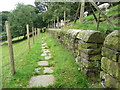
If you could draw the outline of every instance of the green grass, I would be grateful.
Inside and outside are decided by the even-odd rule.
[[[88,82],[85,76],[78,70],[79,66],[76,65],[78,64],[76,64],[74,59],[70,52],[69,52],[63,48],[64,47],[59,44],[57,43],[59,42],[54,41],[50,35],[46,34],[44,34],[44,39],[46,43],[47,41],[47,44],[50,50],[53,57],[53,58],[49,60],[49,63],[52,64],[50,65],[54,67],[54,73],[53,73],[55,77],[55,84],[51,86],[48,87],[51,88],[49,87],[55,88],[88,88],[89,86]]]
[[[39,57],[41,53],[40,49],[41,47],[40,48],[41,42],[41,38],[40,36],[37,40],[37,41],[33,46],[32,39],[31,37],[31,48],[29,51],[27,45],[27,40],[26,40],[16,43],[13,44],[14,53],[15,61],[15,65],[16,73],[12,78],[10,68],[9,54],[8,51],[8,47],[7,45],[0,48],[1,50],[2,48],[2,83],[4,88],[15,88],[26,87],[26,85],[27,85],[30,78],[33,74],[33,71],[36,65],[38,64],[35,62],[41,59]]]
[[[32,44],[32,46],[30,50],[28,50],[27,44],[27,40],[22,41],[17,43],[14,43],[13,46],[15,57],[15,62],[16,74],[13,76],[11,76],[10,68],[10,64],[9,59],[8,49],[7,45],[2,47],[1,50],[2,48],[2,79],[3,79],[2,83],[4,88],[20,88],[27,87],[28,83],[30,79],[33,75],[41,75],[43,74],[43,67],[41,67],[42,71],[38,72],[40,73],[35,73],[34,70],[36,68],[41,66],[37,65],[37,61],[40,61],[45,60],[44,57],[40,56],[41,52],[42,54],[41,47],[41,37],[44,36],[45,43],[46,41],[48,46],[48,47],[51,52],[52,58],[48,60],[49,62],[49,66],[55,67],[54,68],[54,72],[52,73],[55,77],[55,84],[47,87],[37,87],[37,88],[89,88],[90,87],[89,82],[83,74],[78,70],[79,66],[77,66],[73,57],[70,52],[69,52],[63,48],[64,47],[60,45],[55,41],[54,41],[50,35],[46,34],[41,34],[39,38],[38,38],[36,43],[34,44]],[[36,88],[35,86],[31,88]]]
[[[97,22],[96,24],[95,20],[91,20],[89,19],[94,19],[93,15],[90,15],[84,18],[84,20],[85,20],[83,24],[80,23],[80,19],[79,21],[78,19],[75,25],[73,25],[73,22],[69,23],[70,24],[72,25],[63,28],[63,30],[68,29],[73,29],[88,30],[97,30]],[[99,29],[99,31],[104,32],[106,30],[120,30],[120,27],[117,25],[111,25],[107,24],[107,21],[103,18],[101,19],[106,21],[100,22]],[[117,15],[119,15],[118,7],[119,9],[120,7],[120,5],[116,5],[118,6],[115,6],[109,9],[108,15],[106,16],[111,17],[112,16],[113,17]],[[111,19],[113,18],[110,19],[113,24],[118,24],[118,19],[117,18]],[[98,17],[98,12],[96,12],[96,16]]]

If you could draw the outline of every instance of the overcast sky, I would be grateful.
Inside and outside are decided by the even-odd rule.
[[[34,1],[36,0],[1,0],[0,3],[0,12],[3,11],[10,11],[14,9],[16,4],[19,3],[24,3],[25,5],[28,4],[34,5]]]

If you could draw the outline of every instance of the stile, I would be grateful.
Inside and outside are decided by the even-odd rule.
[[[14,54],[12,44],[12,42],[10,30],[10,25],[8,21],[5,22],[6,26],[6,30],[7,34],[8,45],[10,57],[11,69],[12,75],[16,74],[15,73],[14,59]]]

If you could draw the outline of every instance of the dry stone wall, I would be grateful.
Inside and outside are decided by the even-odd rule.
[[[101,76],[100,75],[100,61],[102,56],[101,55],[101,48],[103,44],[104,39],[102,35],[99,31],[91,30],[84,30],[70,29],[66,31],[57,30],[53,29],[50,29],[46,31],[48,32],[61,44],[67,49],[72,52],[72,53],[75,58],[76,63],[79,65],[80,65],[82,71],[88,76],[90,80],[97,81],[97,77]]]
[[[117,30],[113,32],[108,35],[105,39],[104,44],[102,50],[102,56],[103,56],[101,60],[101,68],[102,70],[100,74],[101,79],[102,83],[103,86],[105,87],[116,88],[120,88],[120,31],[118,30]]]
[[[91,80],[94,82],[98,81],[96,80],[98,79],[102,80],[101,81],[102,86],[106,88],[120,88],[120,31],[118,30],[116,30],[109,34],[105,38],[99,31],[89,30],[83,30],[71,29],[64,31],[53,29],[48,29],[47,32],[51,34],[55,39],[67,49],[72,52],[72,54],[74,57],[77,64],[80,65],[80,69],[89,77],[87,78]]]

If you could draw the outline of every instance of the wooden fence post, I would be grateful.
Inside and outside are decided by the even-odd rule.
[[[10,57],[11,71],[13,76],[15,74],[15,70],[14,61],[14,55],[13,51],[12,42],[10,30],[10,25],[8,21],[5,22],[6,26],[6,30],[7,34],[8,45]]]
[[[30,38],[29,34],[30,36],[29,31],[29,25],[27,23],[26,27],[27,29],[27,33],[28,45],[29,50],[30,48]]]
[[[54,22],[54,29],[56,27],[55,24],[55,19]]]
[[[34,28],[35,36],[36,39],[36,28]]]
[[[33,43],[35,43],[34,36],[34,27],[32,27],[32,31]]]
[[[37,33],[38,37],[40,34],[40,30],[41,29],[37,28]]]
[[[59,17],[57,17],[57,28],[59,28]]]
[[[40,27],[38,31],[38,32],[40,36]]]
[[[66,11],[64,11],[64,28],[66,24]]]
[[[35,29],[36,35],[37,38],[37,28]]]
[[[82,0],[81,4],[80,17],[80,23],[83,23],[84,17],[84,12],[85,2],[86,1]]]

